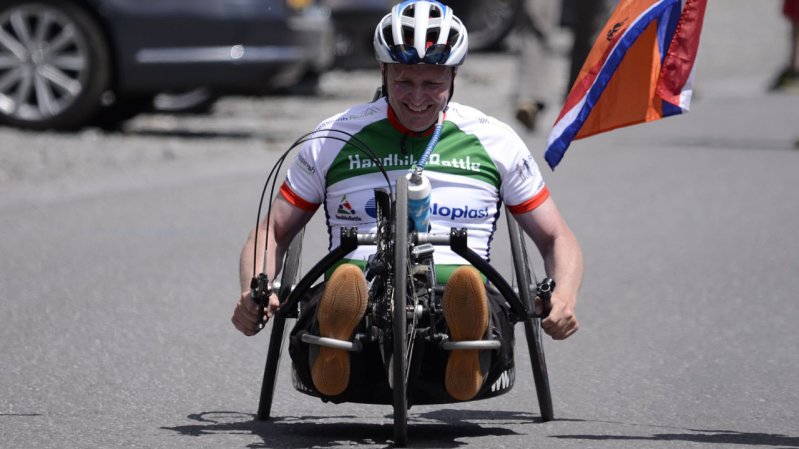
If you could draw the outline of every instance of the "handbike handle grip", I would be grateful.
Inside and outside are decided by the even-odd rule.
[[[547,318],[550,312],[551,308],[551,297],[553,292],[556,285],[555,281],[552,278],[546,277],[537,285],[536,292],[537,296],[542,299],[543,310],[543,314],[539,317],[543,319]]]
[[[264,315],[272,290],[269,285],[268,278],[265,273],[260,273],[260,274],[252,278],[250,286],[251,290],[251,300],[255,302],[258,306],[258,317],[257,326],[260,331],[265,326]]]

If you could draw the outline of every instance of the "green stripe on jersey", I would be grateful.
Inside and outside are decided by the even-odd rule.
[[[429,141],[429,136],[416,137],[405,136],[394,128],[386,118],[366,126],[344,145],[329,168],[326,179],[326,187],[353,177],[379,172],[378,165],[358,147],[367,146],[381,163],[386,171],[407,169],[416,164],[423,153]],[[439,142],[425,167],[426,169],[473,178],[500,188],[500,178],[498,170],[485,149],[475,136],[464,133],[451,122],[445,122]]]
[[[436,264],[435,267],[436,283],[439,285],[445,285],[455,270],[464,265],[450,264]],[[360,260],[347,259],[345,258],[335,263],[331,268],[326,271],[324,279],[327,281],[334,271],[341,265],[347,263],[355,265],[363,272],[366,268],[366,261]],[[481,277],[485,283],[486,278],[484,274],[480,273]]]

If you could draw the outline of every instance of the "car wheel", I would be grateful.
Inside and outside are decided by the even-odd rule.
[[[0,6],[0,122],[13,126],[35,129],[72,129],[84,125],[100,105],[100,96],[109,88],[111,76],[109,49],[97,23],[83,10],[67,1],[59,0],[15,0]]]
[[[443,2],[455,6],[458,15],[463,21],[468,31],[469,43],[469,50],[480,51],[491,50],[497,48],[513,27],[518,15],[521,11],[523,0],[469,0],[460,2],[447,1]]]

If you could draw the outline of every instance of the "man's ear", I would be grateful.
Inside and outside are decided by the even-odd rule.
[[[382,96],[383,96],[388,100],[387,77],[387,64],[383,63],[380,64],[381,70],[381,76],[382,84],[380,89]]]

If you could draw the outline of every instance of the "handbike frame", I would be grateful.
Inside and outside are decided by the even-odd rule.
[[[297,274],[292,272],[287,281],[284,275],[278,296],[281,304],[274,314],[257,418],[265,421],[270,415],[278,364],[287,318],[297,318],[299,301],[306,296],[318,278],[360,245],[377,245],[378,250],[394,254],[384,254],[391,269],[383,295],[383,301],[390,301],[392,326],[391,337],[393,362],[389,373],[393,391],[395,445],[404,446],[407,442],[408,375],[411,355],[406,356],[409,332],[406,322],[408,315],[414,317],[415,305],[409,306],[407,301],[408,285],[413,274],[408,272],[409,248],[424,244],[447,245],[484,275],[506,300],[511,307],[511,322],[523,321],[526,329],[543,421],[552,420],[552,408],[538,325],[531,296],[530,274],[522,278],[517,270],[520,285],[518,294],[490,264],[467,246],[467,230],[452,228],[449,234],[409,233],[407,218],[407,179],[402,176],[397,179],[396,194],[394,201],[378,200],[378,232],[374,234],[359,234],[356,228],[341,228],[340,245],[333,249],[309,270],[295,286],[288,285]],[[357,351],[358,339],[351,343],[345,342],[340,348]],[[334,345],[339,343],[316,340],[314,344]],[[531,348],[531,337],[538,351]],[[458,342],[463,343],[498,343],[494,342]],[[370,302],[376,299],[370,294]],[[520,238],[516,227],[516,238]],[[457,350],[457,347],[444,348]],[[318,339],[322,337],[306,336]]]

